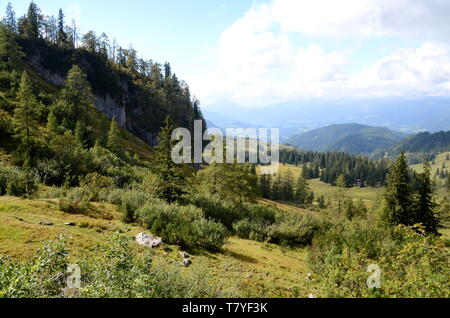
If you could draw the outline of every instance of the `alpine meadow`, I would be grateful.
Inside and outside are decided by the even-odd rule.
[[[6,11],[0,17],[0,298],[61,298],[194,299],[353,298],[450,298],[450,4],[435,0],[377,1],[224,0],[107,2],[79,0],[33,2],[15,1],[3,3]],[[178,313],[229,309],[235,307],[197,307],[187,301],[173,307]],[[262,304],[237,307],[248,313],[267,310]],[[253,133],[266,131],[274,133],[267,139]]]

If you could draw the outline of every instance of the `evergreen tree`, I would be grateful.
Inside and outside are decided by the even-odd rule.
[[[74,132],[74,136],[75,138],[82,147],[83,148],[87,148],[88,146],[87,137],[87,133],[86,128],[83,122],[79,120],[76,122],[76,126]]]
[[[450,173],[448,177],[447,176],[446,187],[447,191],[450,191]]]
[[[5,24],[9,31],[13,32],[17,32],[17,23],[15,13],[13,10],[11,2],[8,2],[5,18]]]
[[[311,197],[311,193],[312,193],[309,187],[307,180],[301,175],[297,178],[294,188],[295,194],[295,202],[301,205],[312,203]]]
[[[270,199],[271,197],[271,176],[266,174],[262,174],[260,177],[260,191],[263,198]]]
[[[69,122],[70,126],[69,129],[75,129],[74,124],[80,119],[87,127],[88,123],[88,109],[94,105],[94,98],[90,84],[87,80],[86,74],[81,70],[79,66],[74,65],[69,72],[66,81],[65,85],[61,93],[62,101],[66,103],[68,107],[65,116]]]
[[[289,168],[283,175],[282,178],[282,184],[283,200],[288,202],[293,201],[294,197],[293,180],[292,172],[291,172]]]
[[[120,143],[120,132],[116,122],[115,117],[111,122],[110,127],[108,133],[107,142],[107,146],[110,151],[120,156],[122,155],[122,149]]]
[[[13,35],[8,29],[0,25],[0,65],[5,66],[10,69],[16,65],[24,56],[23,51],[22,53],[20,46],[16,42]]]
[[[60,133],[60,127],[59,127],[57,119],[53,111],[50,111],[48,116],[47,119],[47,127],[49,134],[50,138],[51,138]]]
[[[319,208],[321,209],[325,209],[326,207],[325,197],[322,195],[320,195],[317,200]]]
[[[428,233],[437,233],[439,225],[439,221],[435,214],[435,210],[437,206],[433,201],[433,187],[430,179],[431,177],[431,166],[429,162],[425,162],[423,166],[423,172],[418,175],[418,190],[414,202],[414,218],[413,222],[416,224],[420,223],[424,225]]]
[[[40,15],[39,10],[37,6],[34,2],[31,2],[29,6],[26,19],[25,32],[29,39],[38,39],[40,36]]]
[[[159,144],[155,148],[155,152],[156,172],[160,178],[157,187],[157,195],[161,198],[171,203],[180,201],[185,193],[185,177],[183,173],[181,164],[175,164],[172,159],[172,150],[176,143],[176,141],[172,141],[172,132],[174,128],[170,119],[168,116],[165,121],[165,125],[162,127],[158,137]]]
[[[384,197],[386,205],[384,211],[384,218],[390,223],[394,225],[402,224],[407,226],[414,225],[415,221],[412,204],[412,192],[407,162],[404,153],[402,153],[393,167],[390,169],[388,177],[388,183]]]
[[[346,188],[347,186],[347,184],[345,176],[342,174],[341,174],[336,181],[336,186],[342,188]]]
[[[17,154],[20,156],[19,160],[23,162],[25,166],[30,165],[33,155],[33,151],[36,135],[37,137],[37,123],[35,110],[37,105],[37,101],[32,89],[31,83],[25,70],[22,74],[19,90],[17,97],[18,101],[15,110],[14,126],[15,138],[19,141],[19,145]]]
[[[67,35],[65,31],[65,26],[64,19],[65,17],[62,9],[59,9],[58,17],[57,34],[57,40],[59,44],[65,44],[67,41]]]

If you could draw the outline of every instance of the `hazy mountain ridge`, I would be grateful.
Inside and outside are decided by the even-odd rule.
[[[412,136],[410,136],[401,141],[397,144],[383,151],[380,151],[374,154],[374,157],[391,157],[396,156],[402,152],[411,153],[437,154],[443,152],[450,151],[450,131],[442,131],[433,133],[427,132],[422,132]]]
[[[314,129],[336,124],[358,123],[369,126],[384,127],[397,131],[413,134],[423,131],[434,132],[444,130],[450,130],[450,98],[428,97],[419,99],[385,98],[354,98],[334,100],[317,99],[297,100],[261,107],[243,107],[228,101],[222,101],[207,105],[204,110],[204,116],[220,127],[235,127],[239,124],[242,128],[257,127],[280,128],[280,133],[282,140],[286,140],[294,135]]]
[[[405,134],[393,131],[384,127],[373,127],[360,124],[344,124],[340,125],[332,125],[317,129],[301,134],[296,135],[288,139],[288,143],[301,149],[318,151],[323,152],[345,152],[353,154],[369,154],[378,149],[385,149],[393,146],[406,136]]]

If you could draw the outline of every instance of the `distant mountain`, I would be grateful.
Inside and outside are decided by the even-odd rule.
[[[311,150],[323,152],[333,152],[337,151],[342,152],[346,152],[352,154],[369,154],[377,150],[390,148],[395,145],[408,135],[396,132],[384,127],[375,127],[358,124],[341,124],[339,125],[333,125],[309,131],[305,133],[299,134],[292,137],[287,140],[289,144],[305,150]]]
[[[414,99],[390,98],[361,98],[329,99],[308,99],[296,100],[260,107],[243,107],[226,100],[222,100],[212,104],[205,105],[203,112],[206,118],[212,121],[218,126],[232,128],[238,126],[243,128],[254,127],[280,128],[280,134],[284,142],[293,135],[303,133],[310,130],[335,124],[358,123],[369,126],[384,127],[397,131],[413,134],[424,131],[434,132],[444,130],[450,130],[450,99],[442,97],[426,97]]]
[[[450,151],[450,131],[445,132],[443,131],[434,133],[426,132],[419,133],[413,136],[408,137],[404,139],[397,144],[393,146],[386,150],[378,152],[375,157],[388,157],[395,156],[399,154],[403,151],[410,154],[419,153],[436,154],[448,151]]]

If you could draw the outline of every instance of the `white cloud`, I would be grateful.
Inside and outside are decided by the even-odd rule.
[[[450,1],[436,0],[314,0],[274,0],[269,4],[255,5],[222,33],[217,50],[217,69],[196,85],[202,98],[208,101],[225,98],[242,105],[262,105],[304,97],[341,97],[359,95],[399,95],[404,96],[431,95],[450,95],[450,61],[449,38],[442,39],[450,33]],[[294,41],[293,34],[309,38],[347,38],[356,43],[362,38],[369,42],[371,38],[398,37],[412,37],[422,40],[423,44],[417,48],[398,49],[377,63],[363,66],[356,75],[347,71],[352,62],[354,45],[348,43],[340,49],[326,50],[318,44],[319,40],[300,45]]]

